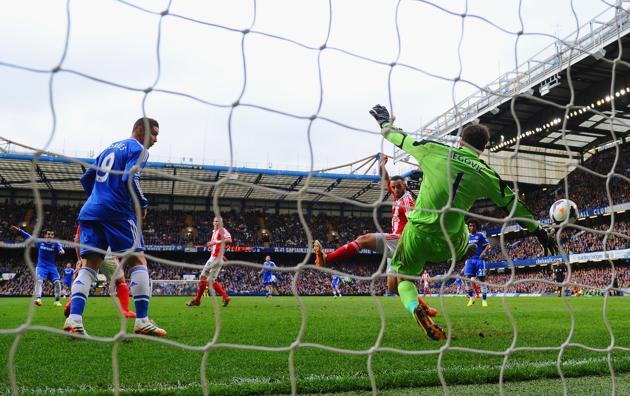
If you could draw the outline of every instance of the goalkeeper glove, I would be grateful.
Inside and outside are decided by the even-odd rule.
[[[379,104],[376,104],[369,112],[376,120],[381,128],[382,128],[385,123],[389,123],[390,121],[390,116],[389,112],[386,107]]]
[[[532,233],[536,237],[543,248],[543,252],[545,256],[552,256],[558,254],[558,245],[552,232],[551,234],[546,231],[541,225],[537,230]]]

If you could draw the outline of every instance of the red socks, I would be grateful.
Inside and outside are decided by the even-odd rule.
[[[200,280],[198,288],[197,293],[194,300],[199,303],[202,297],[205,290],[209,283],[208,280]],[[225,291],[221,285],[216,281],[214,281],[212,286],[215,291],[216,294],[220,295],[223,299],[227,299],[228,297],[227,293]]]
[[[201,299],[205,290],[208,285],[208,280],[204,279],[202,280],[200,280],[198,288],[194,301],[198,303]]]
[[[360,247],[356,241],[351,242],[342,246],[326,256],[326,262],[328,262],[340,260],[354,256],[360,251]]]
[[[116,294],[117,292],[117,297],[119,300],[120,305],[124,313],[129,311],[129,289],[127,283],[123,282],[117,286]]]
[[[220,296],[224,299],[227,299],[228,297],[227,293],[225,291],[219,282],[215,281],[214,280],[213,287],[214,289],[217,294],[222,295]]]

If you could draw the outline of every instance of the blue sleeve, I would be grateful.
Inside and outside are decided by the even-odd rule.
[[[489,242],[485,235],[481,234],[482,236],[482,246],[484,246],[484,247],[489,244]]]
[[[130,156],[126,164],[122,180],[123,183],[127,183],[130,176],[132,177],[132,185],[135,194],[139,201],[142,208],[148,207],[148,200],[143,193],[139,183],[141,174],[140,170],[144,168],[145,165],[148,158],[148,151],[145,156],[143,153],[144,152],[141,148],[140,150],[135,150],[129,153]],[[139,161],[141,157],[144,157],[140,165],[140,169],[135,173],[131,175],[131,170],[135,164]]]
[[[29,239],[33,237],[28,233],[27,232],[22,230],[23,229],[20,229],[18,230],[21,235],[26,239]]]
[[[57,243],[57,251],[61,253],[65,253],[65,250],[64,250],[62,245],[59,243]]]
[[[96,174],[96,169],[89,167],[85,172],[80,178],[80,182],[85,192],[89,195],[91,195],[94,186]],[[98,164],[99,157],[95,160],[94,165]]]

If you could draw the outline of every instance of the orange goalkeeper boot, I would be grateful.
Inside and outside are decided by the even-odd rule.
[[[421,305],[422,305],[427,308],[429,316],[431,316],[433,317],[438,315],[439,311],[429,306],[423,300],[419,295],[418,299],[418,303]]]
[[[422,328],[429,338],[436,340],[446,340],[446,333],[439,326],[434,323],[429,314],[427,306],[423,306],[422,304],[419,304],[414,311],[413,315],[417,322]]]

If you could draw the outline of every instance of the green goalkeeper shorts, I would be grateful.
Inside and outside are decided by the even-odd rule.
[[[426,262],[441,262],[452,259],[452,255],[441,229],[431,231],[417,227],[410,222],[404,229],[393,257],[391,264],[392,269],[397,273],[404,275],[410,275],[414,276],[422,273]],[[469,234],[465,225],[459,231],[450,235],[455,235],[452,240],[456,254],[456,259],[460,259],[467,253]]]

